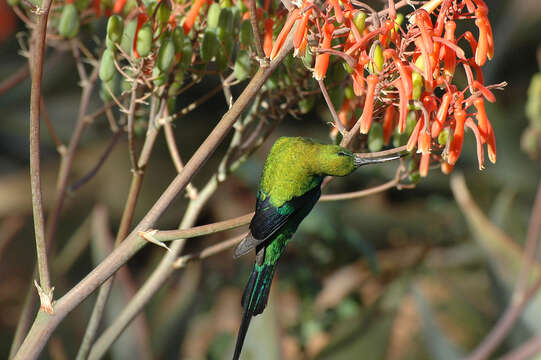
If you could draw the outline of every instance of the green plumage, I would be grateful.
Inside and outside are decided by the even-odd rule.
[[[282,137],[275,142],[266,160],[257,197],[255,214],[250,224],[250,233],[241,242],[235,250],[235,257],[241,256],[252,250],[256,250],[256,261],[243,295],[242,304],[244,311],[233,359],[238,360],[251,318],[263,311],[266,305],[276,264],[301,222],[310,212],[321,195],[320,187],[325,175],[344,176],[354,171],[358,166],[368,163],[382,162],[398,158],[398,156],[368,160],[358,158],[350,151],[337,145],[326,145],[301,137]]]

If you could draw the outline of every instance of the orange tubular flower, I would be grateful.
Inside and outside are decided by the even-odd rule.
[[[398,90],[400,99],[399,102],[399,115],[398,132],[402,134],[406,128],[407,112],[408,98],[407,94],[402,82],[398,78],[393,84]]]
[[[144,13],[139,13],[137,20],[137,24],[136,29],[133,40],[132,50],[135,58],[139,58],[140,56],[137,50],[137,40],[139,31],[143,25],[147,20],[147,15]]]
[[[430,154],[431,150],[431,142],[432,140],[430,134],[427,130],[423,129],[420,133],[418,139],[418,148],[420,152],[424,155],[426,154]]]
[[[421,56],[423,57],[423,61],[424,67],[423,76],[425,84],[425,89],[428,91],[432,91],[433,87],[433,70],[431,58],[429,53],[425,47],[425,43],[418,37],[415,41],[416,46],[421,50]]]
[[[476,80],[474,80],[473,83],[473,87],[480,91],[486,99],[487,100],[492,103],[494,103],[496,99],[495,98],[494,94],[480,82]]]
[[[344,16],[340,5],[338,0],[329,0],[334,10],[335,14],[336,21],[341,24],[342,24],[344,20]]]
[[[308,9],[304,14],[301,22],[299,23],[295,33],[293,40],[294,47],[297,51],[298,50],[304,41],[306,37],[308,25],[308,23],[312,10],[313,9]]]
[[[496,163],[497,156],[496,155],[496,144],[495,135],[491,124],[490,125],[490,122],[487,123],[488,127],[488,131],[487,148],[489,159],[492,163]]]
[[[383,121],[383,132],[384,144],[388,144],[394,128],[394,120],[396,112],[393,105],[389,105],[386,109]]]
[[[489,44],[488,46],[488,30],[485,23],[484,19],[478,18],[475,22],[479,30],[479,34],[478,45],[475,54],[475,63],[480,66],[483,66],[486,62]]]
[[[435,120],[432,125],[431,134],[433,138],[436,138],[442,130],[448,111],[450,103],[452,99],[452,95],[449,91],[443,95],[441,103],[436,115]]]
[[[455,52],[445,46],[441,50],[441,54],[440,58],[444,61],[444,75],[447,81],[450,81],[454,75],[455,70],[456,66],[456,56]],[[454,21],[450,21],[445,24],[445,39],[455,44],[455,35],[456,25]]]
[[[417,123],[413,131],[408,140],[407,146],[406,148],[408,152],[411,152],[416,146],[418,142],[419,135],[421,127],[425,126],[424,125],[424,116],[422,116]]]
[[[206,1],[207,0],[195,0],[194,4],[192,6],[187,14],[183,25],[184,33],[187,35],[193,27],[194,23],[198,16],[200,9],[202,6]]]
[[[284,43],[286,38],[294,24],[300,17],[300,10],[297,8],[291,12],[288,17],[282,29],[277,37],[273,47],[270,54],[270,59],[273,60],[276,56]]]
[[[432,22],[429,15],[427,11],[423,9],[418,9],[415,14],[415,23],[419,29],[421,33],[421,37],[426,49],[428,53],[432,52],[434,48],[433,40],[432,39],[433,33],[433,29]]]
[[[451,173],[454,167],[454,165],[448,164],[450,163],[444,161],[444,162],[441,163],[441,171],[445,174],[447,175]]]
[[[372,120],[374,99],[375,92],[376,86],[379,81],[379,77],[376,75],[369,75],[367,78],[367,84],[366,97],[363,110],[360,121],[361,121],[360,130],[361,134],[367,134],[370,128]]]
[[[466,31],[462,36],[467,40],[470,45],[471,48],[473,53],[475,54],[476,53],[477,45],[477,41],[474,36],[470,31]]]
[[[430,162],[430,153],[424,153],[421,155],[421,159],[419,167],[419,173],[421,177],[426,177],[428,174]]]
[[[407,66],[401,62],[397,55],[396,50],[392,49],[385,49],[384,52],[384,58],[387,59],[392,58],[394,64],[400,75],[400,79],[402,83],[404,89],[406,93],[406,98],[410,99],[412,95],[413,87],[411,76],[411,71],[408,66]]]
[[[454,165],[460,155],[462,149],[464,132],[464,128],[466,117],[466,112],[460,108],[455,108],[454,114],[455,118],[455,128],[453,136],[453,139],[451,143],[450,148],[448,159],[448,164]]]
[[[316,58],[315,66],[313,75],[316,80],[323,80],[326,74],[329,62],[330,54],[326,53],[319,53]],[[331,49],[332,34],[334,30],[334,25],[330,23],[326,23],[323,27],[323,39],[321,44],[320,49]]]
[[[489,121],[486,112],[484,104],[484,99],[482,98],[478,98],[473,101],[474,106],[477,110],[477,114],[476,116],[479,128],[483,142],[484,143],[486,142],[488,135],[488,127]]]
[[[484,168],[484,156],[483,143],[478,127],[477,127],[472,119],[468,117],[466,121],[466,126],[472,130],[476,139],[477,151],[478,162],[479,170],[483,170]]]
[[[267,18],[264,23],[264,38],[263,49],[266,57],[269,57],[272,51],[273,47],[273,30],[274,20],[270,18]]]

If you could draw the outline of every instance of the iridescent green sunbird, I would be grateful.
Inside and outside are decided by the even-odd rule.
[[[237,258],[255,249],[256,255],[255,264],[242,297],[243,314],[233,358],[235,360],[239,358],[248,327],[252,317],[262,313],[266,306],[275,269],[277,262],[303,219],[309,214],[321,195],[321,185],[325,176],[346,176],[362,165],[384,162],[400,158],[397,153],[389,156],[370,158],[361,158],[349,150],[337,145],[325,145],[310,139],[299,137],[282,137],[275,142],[266,160],[257,197],[255,214],[251,221],[248,234],[235,249],[234,257]]]

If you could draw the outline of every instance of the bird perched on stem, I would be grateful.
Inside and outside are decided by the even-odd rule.
[[[263,312],[267,302],[270,288],[277,262],[302,220],[309,214],[321,195],[321,185],[325,176],[346,176],[362,165],[379,163],[397,159],[402,155],[395,154],[387,157],[371,158],[361,158],[345,148],[335,145],[325,145],[309,139],[300,137],[282,137],[275,142],[266,160],[257,197],[255,214],[251,221],[248,234],[235,249],[234,257],[237,258],[255,249],[256,255],[254,268],[250,276],[242,297],[243,314],[233,358],[235,360],[239,358],[251,318]]]

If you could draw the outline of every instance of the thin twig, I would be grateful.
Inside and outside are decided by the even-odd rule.
[[[505,355],[499,360],[522,360],[533,359],[535,355],[538,355],[541,351],[541,334],[533,337],[525,343],[520,346],[516,349]]]
[[[197,260],[201,260],[210,256],[214,255],[231,248],[240,242],[246,235],[244,233],[243,235],[234,237],[220,242],[195,253],[184,255],[178,258],[173,264],[173,268],[178,269],[184,267],[188,262]]]
[[[340,120],[337,114],[331,99],[330,98],[324,83],[322,80],[318,80],[318,83],[321,91],[329,109],[334,120],[334,125],[339,131],[342,135],[346,132],[346,130]]]
[[[134,124],[135,112],[137,104],[136,100],[137,90],[137,81],[134,81],[132,85],[131,95],[130,100],[130,104],[128,109],[127,118],[128,145],[132,171],[138,171],[136,149],[135,151],[134,128]]]
[[[255,43],[256,53],[261,67],[265,67],[268,66],[268,60],[265,55],[263,50],[260,32],[259,31],[259,23],[257,19],[257,15],[256,0],[249,0],[250,22],[251,22]]]
[[[103,165],[109,156],[121,137],[122,133],[120,130],[115,132],[111,138],[110,142],[104,152],[100,157],[98,161],[94,167],[86,174],[69,186],[68,186],[67,190],[70,194],[76,191],[89,181],[96,175]]]
[[[0,84],[0,95],[6,92],[14,87],[26,79],[29,75],[29,66],[25,64],[25,65],[21,66],[17,71],[7,78],[3,80]]]
[[[182,159],[181,159],[177,144],[176,143],[171,124],[169,121],[164,121],[163,124],[166,141],[171,158],[177,171],[177,174],[181,172],[184,166]],[[190,199],[194,199],[197,195],[197,190],[194,185],[190,182],[186,187],[186,193]]]
[[[66,149],[66,147],[59,138],[55,130],[51,120],[46,109],[46,105],[43,97],[42,95],[40,102],[42,116],[45,123],[50,136],[55,144],[56,148],[58,152],[61,156],[65,153]]]
[[[52,314],[53,312],[53,297],[52,293],[54,289],[51,285],[48,263],[47,254],[41,184],[40,155],[40,106],[42,89],[43,67],[48,16],[52,0],[44,0],[42,10],[37,16],[36,26],[33,31],[31,50],[32,54],[29,60],[31,70],[31,78],[32,82],[30,100],[30,169],[33,215],[37,257],[38,271],[40,283],[39,286],[35,282],[40,299],[40,310]]]

